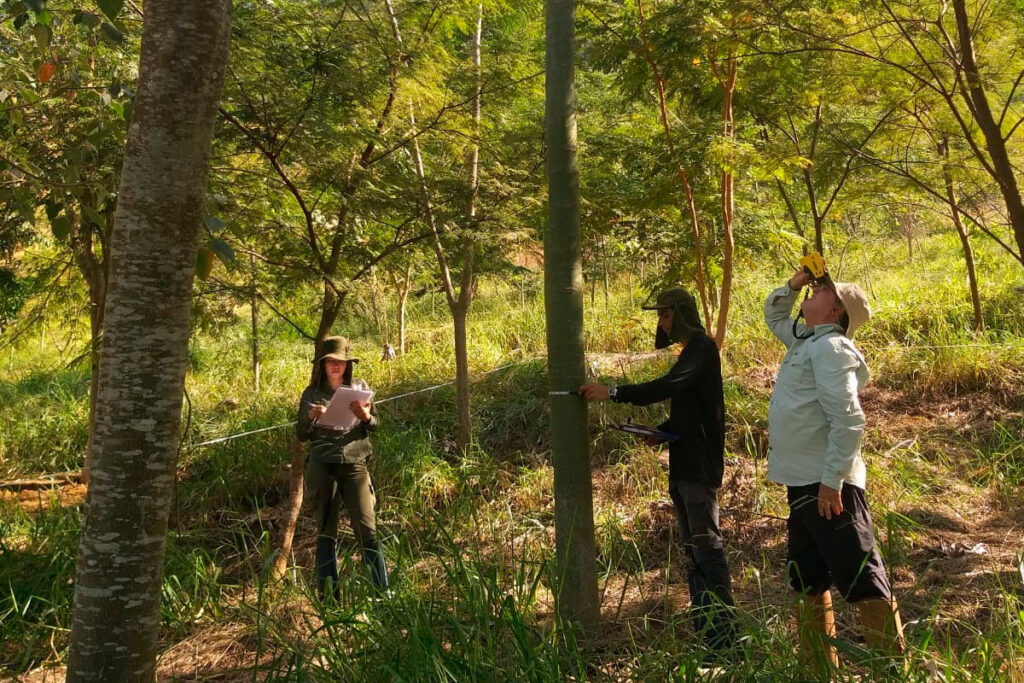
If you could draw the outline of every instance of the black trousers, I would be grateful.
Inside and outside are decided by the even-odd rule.
[[[736,622],[733,609],[734,603],[731,593],[731,578],[724,551],[724,541],[721,533],[717,489],[692,482],[676,480],[670,482],[670,495],[674,504],[683,546],[689,561],[688,575],[694,630],[712,648],[728,647],[735,638]]]

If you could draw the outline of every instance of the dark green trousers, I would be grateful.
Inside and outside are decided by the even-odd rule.
[[[307,494],[312,494],[310,500],[316,517],[318,533],[316,558],[318,583],[322,593],[326,590],[328,578],[332,579],[336,588],[338,578],[336,552],[341,509],[345,508],[353,531],[361,546],[363,563],[368,566],[375,583],[385,589],[388,584],[388,577],[376,530],[375,495],[366,463],[319,463],[311,459],[306,468]]]

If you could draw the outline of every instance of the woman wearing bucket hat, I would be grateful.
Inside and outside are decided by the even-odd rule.
[[[801,303],[802,325],[789,317],[801,290],[812,282],[810,274],[799,270],[788,282],[768,295],[764,309],[766,324],[787,348],[772,394],[768,416],[770,448],[767,477],[786,486],[789,505],[787,556],[790,584],[797,593],[797,617],[802,657],[807,663],[829,669],[838,665],[837,652],[829,640],[837,637],[830,589],[834,584],[848,601],[858,606],[867,642],[892,654],[903,651],[904,643],[898,608],[875,541],[871,516],[865,499],[866,469],[859,448],[865,421],[858,394],[869,375],[866,361],[851,339],[857,329],[871,318],[866,296],[857,284],[830,282],[812,285],[813,294]]]
[[[359,421],[349,431],[340,431],[316,425],[339,386],[366,387],[362,380],[353,380],[354,365],[360,360],[353,354],[349,341],[343,337],[328,337],[323,342],[315,363],[312,383],[303,391],[299,404],[296,432],[299,441],[310,443],[305,472],[306,500],[310,502],[317,522],[316,570],[319,590],[323,596],[330,590],[333,596],[338,597],[336,548],[340,509],[344,505],[354,532],[361,546],[363,563],[367,566],[376,585],[387,590],[388,576],[376,530],[375,497],[367,466],[372,450],[368,436],[379,424],[372,404],[366,405],[353,401],[349,408]]]

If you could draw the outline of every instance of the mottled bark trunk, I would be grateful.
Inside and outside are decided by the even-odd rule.
[[[583,333],[583,282],[580,249],[579,182],[577,163],[574,76],[574,0],[546,0],[546,137],[548,152],[549,216],[545,240],[545,300],[550,390],[564,392],[575,390],[586,381]],[[577,622],[587,629],[595,627],[601,615],[597,586],[587,404],[575,395],[550,395],[552,458],[554,474],[557,577],[554,589],[558,611],[563,620]]]
[[[207,184],[211,137],[226,64],[230,31],[229,0],[192,0],[147,4],[144,22],[137,93],[122,174],[116,218],[112,233],[109,289],[106,302],[102,355],[98,385],[92,470],[76,566],[74,608],[67,681],[153,681],[155,671],[166,528],[173,487],[186,364],[193,276]]]

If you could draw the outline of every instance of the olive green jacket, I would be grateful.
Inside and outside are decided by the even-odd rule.
[[[348,433],[314,425],[308,416],[309,410],[315,405],[327,405],[335,391],[327,387],[321,387],[310,385],[304,391],[299,402],[296,430],[296,436],[300,442],[310,441],[309,460],[326,464],[337,463],[364,463],[372,456],[372,448],[368,436],[377,428],[378,420],[375,407],[371,407],[371,419],[367,422],[358,422]],[[353,384],[359,386],[362,382],[358,380]]]

